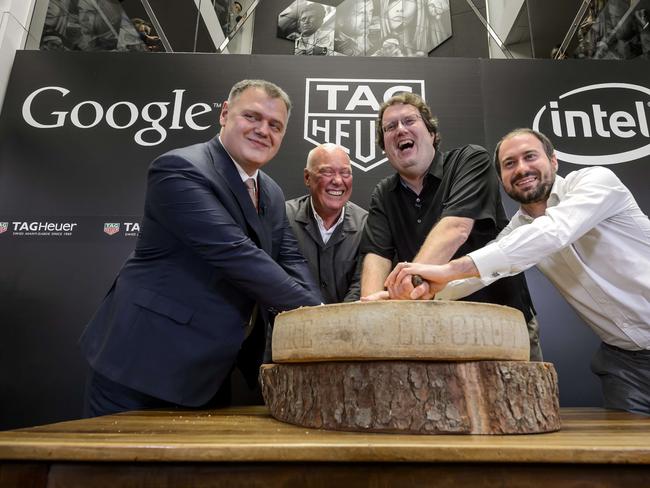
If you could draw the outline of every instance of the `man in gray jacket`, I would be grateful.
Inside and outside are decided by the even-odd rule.
[[[359,245],[367,216],[367,211],[349,201],[352,190],[353,175],[349,157],[343,148],[335,144],[328,143],[317,146],[310,151],[304,171],[304,181],[309,190],[309,194],[286,202],[287,216],[299,244],[300,250],[308,262],[311,273],[319,285],[325,303],[335,303],[358,300],[360,293]]]

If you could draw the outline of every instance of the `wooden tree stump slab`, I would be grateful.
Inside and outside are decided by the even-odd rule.
[[[459,361],[487,359],[492,360],[528,360],[530,351],[528,332],[523,314],[519,310],[499,305],[468,302],[444,301],[383,301],[378,302],[334,304],[314,307],[306,307],[279,314],[275,321],[272,343],[273,361],[277,363],[290,362],[370,360],[401,359]]]
[[[366,362],[336,362],[263,365],[260,374],[264,399],[273,417],[282,421],[306,427],[337,430],[418,434],[527,434],[560,430],[559,402],[556,371],[551,363],[500,361],[454,362],[393,361],[370,361]]]

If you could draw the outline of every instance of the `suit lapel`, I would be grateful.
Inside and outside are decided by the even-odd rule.
[[[270,250],[268,243],[270,239],[261,222],[260,217],[255,209],[245,185],[242,180],[232,160],[219,141],[217,136],[207,143],[213,160],[215,170],[218,176],[224,181],[237,203],[248,226],[252,229],[256,236],[261,248],[269,252]],[[261,171],[258,175],[262,175]],[[262,178],[258,177],[258,181]]]
[[[296,216],[296,221],[303,223],[306,232],[319,247],[323,247],[323,242],[317,225],[314,219],[310,200],[308,197],[304,205],[300,207],[299,211]]]
[[[341,222],[338,226],[333,233],[325,246],[326,247],[333,246],[344,240],[345,236],[344,222]]]

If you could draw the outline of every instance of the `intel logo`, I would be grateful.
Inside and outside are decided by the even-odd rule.
[[[565,93],[544,105],[536,114],[533,123],[533,128],[550,136],[555,143],[557,158],[563,161],[581,165],[609,165],[633,161],[650,155],[650,134],[648,122],[650,110],[650,89],[643,86],[624,83],[602,83],[581,87]]]

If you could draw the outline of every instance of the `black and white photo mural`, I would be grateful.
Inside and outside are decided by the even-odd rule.
[[[449,0],[343,0],[336,8],[304,0],[296,0],[278,16],[278,36],[296,41],[294,54],[319,54],[357,56],[425,56],[452,35]]]
[[[383,55],[385,50],[394,51],[395,40],[399,43],[400,55],[407,56],[425,56],[438,45],[451,36],[451,18],[448,0],[378,0],[377,4],[379,8],[375,13],[380,25],[381,43],[376,52],[370,54]]]
[[[294,55],[332,55],[334,50],[334,18],[337,10],[333,7],[305,0],[296,0],[278,15],[278,23],[277,36],[294,41]]]

